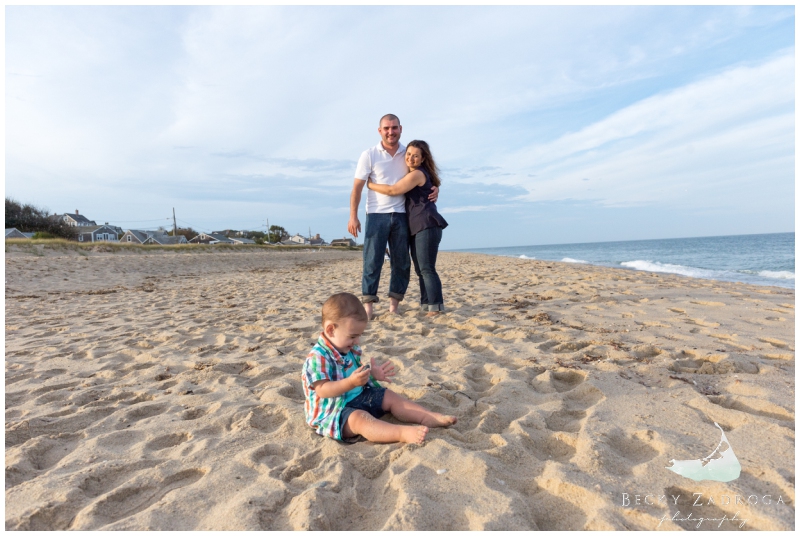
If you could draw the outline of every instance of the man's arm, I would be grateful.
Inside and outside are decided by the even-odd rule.
[[[431,202],[436,203],[437,199],[438,201],[439,188],[435,186],[432,187],[432,192],[429,196],[428,198]]]
[[[366,182],[366,181],[358,179],[354,179],[354,182],[350,200],[350,216],[348,224],[348,232],[356,238],[361,230],[361,225],[358,216],[358,208],[360,203],[362,191]]]

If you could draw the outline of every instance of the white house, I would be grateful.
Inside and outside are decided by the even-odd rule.
[[[58,216],[69,226],[76,227],[97,226],[96,222],[85,217],[79,214],[77,208],[74,214],[68,213]]]
[[[309,239],[299,234],[295,234],[295,235],[281,242],[282,245],[310,245],[311,243]]]

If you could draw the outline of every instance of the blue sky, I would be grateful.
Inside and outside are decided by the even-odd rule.
[[[292,232],[319,233],[328,240],[346,235],[349,195],[359,153],[378,142],[377,121],[385,112],[398,114],[404,127],[402,141],[427,140],[444,174],[439,207],[450,223],[441,246],[445,249],[793,231],[794,227],[794,7],[231,7],[7,7],[6,12],[6,196],[61,212],[79,211],[92,219],[131,228],[151,228],[167,222],[175,206],[180,224],[207,231],[229,228],[263,230],[267,218]]]

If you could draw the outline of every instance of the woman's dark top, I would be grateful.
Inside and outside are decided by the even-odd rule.
[[[448,224],[438,212],[435,203],[431,202],[428,198],[432,191],[432,183],[429,174],[424,168],[420,167],[419,169],[425,175],[426,181],[422,186],[417,186],[406,193],[405,206],[409,222],[410,234],[415,235],[421,231],[433,227],[437,227],[445,228]]]

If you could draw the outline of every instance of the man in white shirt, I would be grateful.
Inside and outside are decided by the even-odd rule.
[[[380,194],[368,189],[367,194],[363,252],[362,301],[369,317],[373,316],[373,303],[379,301],[377,294],[387,242],[391,253],[390,258],[391,272],[389,289],[390,313],[396,313],[400,302],[403,298],[408,286],[410,277],[409,232],[405,206],[405,195],[389,196]],[[398,118],[391,113],[380,118],[378,131],[381,137],[381,143],[362,152],[358,162],[350,202],[350,217],[347,230],[356,238],[361,229],[358,213],[362,190],[368,180],[381,184],[396,184],[408,171],[405,159],[406,147],[399,143],[402,127]],[[431,200],[435,202],[438,195],[438,189],[434,189]]]

